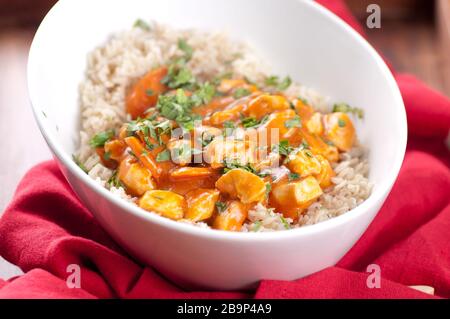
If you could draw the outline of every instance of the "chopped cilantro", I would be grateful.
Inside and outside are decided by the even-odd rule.
[[[189,45],[188,44],[185,39],[179,39],[178,42],[178,48],[182,51],[184,52],[186,60],[188,61],[192,58],[193,52],[193,48]]]
[[[117,170],[113,172],[112,176],[108,179],[107,183],[110,187],[121,188],[119,187],[125,188],[124,184],[122,183],[118,177],[118,173]]]
[[[268,115],[266,115],[260,120],[255,119],[257,118],[251,117],[243,118],[241,121],[241,122],[244,127],[245,128],[249,128],[258,126],[264,123],[268,120]]]
[[[234,92],[233,97],[234,95],[234,98],[238,99],[242,98],[251,94],[251,93],[248,89],[244,88],[237,88]]]
[[[272,146],[272,151],[284,156],[288,156],[294,149],[290,146],[288,141],[286,140],[282,140],[284,141],[280,141],[280,143]]]
[[[301,101],[303,104],[308,105],[309,105],[309,104],[308,100],[304,98],[299,96],[299,97],[296,98]]]
[[[128,154],[133,157],[137,159],[138,159],[137,155],[131,150],[128,150]]]
[[[265,185],[266,189],[265,190],[266,197],[268,197],[272,189],[272,187],[270,183],[266,183]]]
[[[176,63],[169,66],[168,72],[166,76],[161,80],[161,83],[166,85],[172,89],[185,88],[189,88],[194,85],[196,81],[194,77],[189,69],[183,65],[179,65],[179,63]]]
[[[364,116],[364,111],[361,109],[356,107],[352,107],[348,104],[344,103],[338,103],[333,105],[333,112],[337,112],[350,113],[355,115],[359,118],[362,119]]]
[[[233,73],[231,72],[225,72],[213,78],[212,83],[217,86],[220,85],[220,84],[223,79],[229,79],[233,77]]]
[[[142,29],[146,31],[151,31],[151,28],[149,24],[148,23],[141,19],[137,19],[134,24],[133,27]]]
[[[114,130],[110,130],[108,131],[102,132],[95,135],[89,142],[91,146],[95,148],[99,147],[103,147],[107,141],[111,139],[115,134]]]
[[[211,143],[215,136],[206,132],[202,135],[202,137],[201,142],[203,147],[205,147],[209,145]]]
[[[167,150],[165,150],[161,152],[157,155],[156,160],[158,162],[162,162],[170,160],[171,157],[170,154],[169,150],[165,149]]]
[[[235,123],[234,123],[230,121],[225,121],[223,124],[224,128],[232,128],[232,129],[236,128],[236,127]]]
[[[237,161],[238,160],[231,161],[227,159],[224,160],[224,165],[225,167],[223,172],[226,173],[231,170],[234,169],[240,169],[248,171],[254,174],[256,174],[256,171],[254,167],[249,163],[245,165],[242,164]]]
[[[262,225],[262,222],[260,221],[256,221],[255,223],[254,221],[254,226],[252,230],[254,232],[258,232],[260,229]]]
[[[192,102],[194,106],[197,106],[207,104],[212,100],[216,93],[215,87],[209,83],[207,82],[199,86],[198,90],[194,92],[194,93],[191,97]]]
[[[223,124],[224,129],[223,134],[225,137],[232,136],[236,128],[236,124],[230,121],[225,121]]]
[[[265,79],[265,84],[269,86],[277,86],[279,82],[279,77],[277,76],[270,76]]]
[[[290,182],[291,181],[296,180],[300,178],[300,175],[296,173],[292,173],[292,172],[288,174],[288,178]]]
[[[256,118],[252,117],[248,117],[246,118],[245,118],[241,121],[242,125],[246,128],[254,127],[258,125],[259,125],[259,121]]]
[[[265,83],[267,86],[271,86],[281,91],[283,91],[290,87],[292,83],[292,81],[290,77],[288,76],[284,78],[281,82],[278,76],[270,76],[266,78]]]
[[[346,126],[346,122],[344,120],[340,119],[338,121],[338,126],[341,127],[341,128]]]
[[[283,224],[285,228],[285,229],[289,229],[291,228],[289,224],[286,219],[282,216],[280,216],[280,219]]]
[[[79,159],[76,155],[72,155],[72,158],[73,160],[76,164],[78,166],[87,174],[89,171],[85,166]]]
[[[288,128],[298,128],[302,127],[302,124],[299,116],[296,116],[293,118],[285,121],[285,127]]]
[[[107,161],[109,161],[111,158],[111,152],[105,152],[103,156],[103,159]]]
[[[147,96],[153,96],[155,92],[151,89],[147,89],[145,92]]]
[[[215,203],[215,205],[219,213],[221,213],[226,210],[227,206],[227,204],[223,202],[218,201],[218,202]]]

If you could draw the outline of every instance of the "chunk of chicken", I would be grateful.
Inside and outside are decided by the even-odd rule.
[[[289,102],[284,96],[278,95],[272,95],[264,94],[254,98],[249,102],[247,108],[243,111],[246,116],[255,118],[258,120],[262,119],[266,115],[278,111],[286,110],[290,108]]]
[[[107,141],[104,146],[105,152],[109,153],[110,154],[110,158],[116,161],[121,161],[124,156],[124,153],[127,146],[124,142],[123,140],[117,139],[112,139],[114,140]]]
[[[174,181],[190,179],[203,178],[215,175],[217,171],[209,167],[182,167],[180,168],[176,168],[171,171],[169,175],[171,181]]]
[[[339,159],[339,153],[337,147],[329,143],[327,143],[319,136],[312,134],[308,132],[303,128],[301,131],[301,135],[303,138],[304,142],[306,142],[313,153],[322,155],[331,162],[337,162]]]
[[[206,121],[208,123],[215,126],[219,126],[228,121],[233,121],[238,120],[241,115],[241,114],[245,107],[247,100],[247,98],[243,98],[231,104],[225,109],[221,111],[218,111],[212,114]]]
[[[192,155],[192,145],[191,140],[183,139],[171,139],[167,144],[167,148],[170,152],[171,154],[171,158],[173,162],[181,166],[184,166],[190,163],[191,163]]]
[[[319,197],[323,194],[323,192],[317,180],[312,175],[302,180],[295,182],[290,182],[274,187],[271,193],[271,199],[277,210],[283,213],[285,217],[296,219],[298,218],[298,214],[308,207]]]
[[[118,171],[118,177],[121,182],[126,186],[126,190],[130,193],[135,196],[141,196],[147,191],[155,189],[156,185],[152,177],[150,170],[145,167],[137,162],[133,162],[133,159],[130,157],[123,160],[120,164]]]
[[[265,201],[266,195],[266,184],[263,179],[252,173],[241,169],[232,169],[218,179],[215,186],[223,193],[227,194],[234,199],[240,199],[242,203],[246,204]]]
[[[232,231],[239,231],[246,219],[248,214],[248,206],[243,204],[239,201],[229,201],[224,211],[218,213],[214,220],[213,224],[213,228],[221,230]]]
[[[311,176],[309,175],[319,174],[321,171],[321,166],[319,160],[314,156],[310,150],[304,149],[289,155],[286,161],[286,166],[293,172],[298,174],[302,177]]]
[[[333,143],[339,150],[344,151],[349,151],[352,147],[355,141],[355,129],[352,122],[346,113],[336,112],[324,116],[325,138]]]
[[[296,114],[294,110],[289,109],[273,113],[268,117],[267,121],[258,128],[258,131],[260,134],[265,132],[267,137],[267,144],[269,147],[274,144],[278,144],[279,140],[285,139],[293,134],[296,128],[286,127],[286,122],[295,118]]]
[[[255,156],[254,151],[250,148],[249,143],[244,141],[233,139],[215,138],[206,148],[204,154],[204,158],[205,162],[209,164],[213,168],[219,168],[224,166],[224,160],[233,161],[237,161],[241,164],[244,165],[255,162]]]
[[[319,136],[322,135],[324,130],[322,120],[322,114],[318,112],[315,112],[305,123],[305,125],[308,131],[311,133]]]
[[[183,196],[182,196],[170,191],[158,190],[150,190],[143,195],[139,201],[139,206],[144,209],[174,220],[178,220],[183,218],[186,207],[186,202]]]
[[[223,79],[217,89],[219,92],[224,93],[232,93],[235,89],[242,88],[240,89],[245,89],[252,93],[257,91],[259,89],[254,85],[249,83],[243,79]]]
[[[213,214],[215,209],[215,205],[219,198],[220,192],[214,189],[197,189],[190,192],[186,195],[187,205],[187,210],[184,218],[194,221],[199,221],[204,220],[210,218]]]
[[[315,157],[317,158],[320,163],[320,167],[321,167],[320,173],[316,174],[315,176],[321,188],[325,188],[330,187],[332,184],[331,178],[335,176],[335,173],[327,159],[321,155],[316,155]]]
[[[168,70],[166,67],[163,67],[152,70],[143,77],[135,84],[130,92],[126,98],[126,111],[135,119],[143,115],[146,110],[150,107],[155,106],[157,102],[159,94],[165,92],[168,88],[160,82],[167,74]]]
[[[313,108],[304,101],[301,99],[297,99],[292,103],[295,105],[295,109],[297,113],[303,121],[305,121],[309,120],[314,113],[315,112]]]

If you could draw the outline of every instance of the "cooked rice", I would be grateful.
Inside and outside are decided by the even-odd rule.
[[[94,50],[88,57],[86,77],[80,88],[81,126],[79,148],[75,155],[88,171],[89,176],[118,196],[135,204],[136,199],[126,194],[123,188],[110,186],[108,182],[114,172],[101,165],[95,150],[89,144],[90,139],[99,132],[113,129],[118,130],[129,118],[125,112],[125,95],[128,87],[152,68],[166,63],[174,57],[180,55],[177,43],[180,38],[186,39],[187,43],[194,48],[194,54],[188,65],[194,75],[203,80],[208,80],[219,74],[231,72],[235,75],[245,77],[261,86],[270,72],[268,66],[246,45],[232,40],[222,33],[209,33],[193,30],[176,30],[153,22],[150,31],[136,28],[114,35],[102,46]],[[335,186],[327,189],[317,202],[313,203],[295,226],[291,219],[285,218],[260,204],[249,212],[249,221],[242,227],[242,231],[272,231],[312,224],[340,215],[356,207],[370,195],[371,187],[367,177],[369,168],[365,150],[360,147],[354,147],[350,152],[341,154],[341,162],[334,166],[337,175],[333,180]],[[317,110],[324,112],[329,110],[329,101],[313,90],[294,83],[285,93],[294,96],[302,96]],[[210,227],[204,223],[196,223],[201,227]]]

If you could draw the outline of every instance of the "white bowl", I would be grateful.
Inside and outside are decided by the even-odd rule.
[[[398,174],[405,152],[407,133],[405,111],[398,88],[388,68],[370,45],[352,29],[327,10],[311,1],[287,0],[234,0],[220,1],[198,0],[88,0],[82,1],[62,0],[57,3],[42,23],[35,37],[30,52],[28,70],[29,90],[34,113],[42,133],[68,181],[81,200],[110,234],[134,256],[183,286],[227,290],[253,287],[260,279],[294,280],[333,265],[355,244],[380,209]],[[91,180],[72,160],[71,155],[77,147],[80,114],[78,102],[78,88],[83,79],[88,52],[105,42],[111,33],[131,28],[136,18],[153,19],[177,27],[222,30],[228,31],[232,37],[250,42],[273,67],[276,74],[287,74],[337,101],[344,101],[364,109],[365,119],[357,125],[358,136],[370,150],[370,180],[374,185],[373,192],[367,200],[355,209],[343,215],[318,224],[297,229],[270,233],[236,233],[197,228],[170,220],[144,211],[114,196]]]

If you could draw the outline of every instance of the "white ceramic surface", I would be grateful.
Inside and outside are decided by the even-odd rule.
[[[61,0],[49,13],[38,30],[31,48],[28,69],[29,90],[36,119],[45,138],[61,168],[74,190],[103,226],[114,238],[136,257],[185,286],[227,290],[254,286],[261,279],[293,280],[335,264],[357,241],[377,213],[397,177],[405,151],[407,131],[404,107],[398,88],[387,67],[368,43],[331,13],[311,1],[289,0],[229,0],[225,1],[187,0]],[[235,233],[201,229],[172,221],[144,211],[113,196],[82,172],[70,158],[77,146],[79,123],[78,86],[83,78],[87,53],[105,41],[111,33],[130,28],[137,18],[152,19],[175,26],[228,31],[232,37],[250,42],[273,66],[274,73],[287,74],[337,101],[344,101],[365,109],[365,120],[357,124],[358,134],[362,142],[370,148],[370,179],[375,185],[371,197],[351,212],[322,223],[293,230],[270,233]]]

